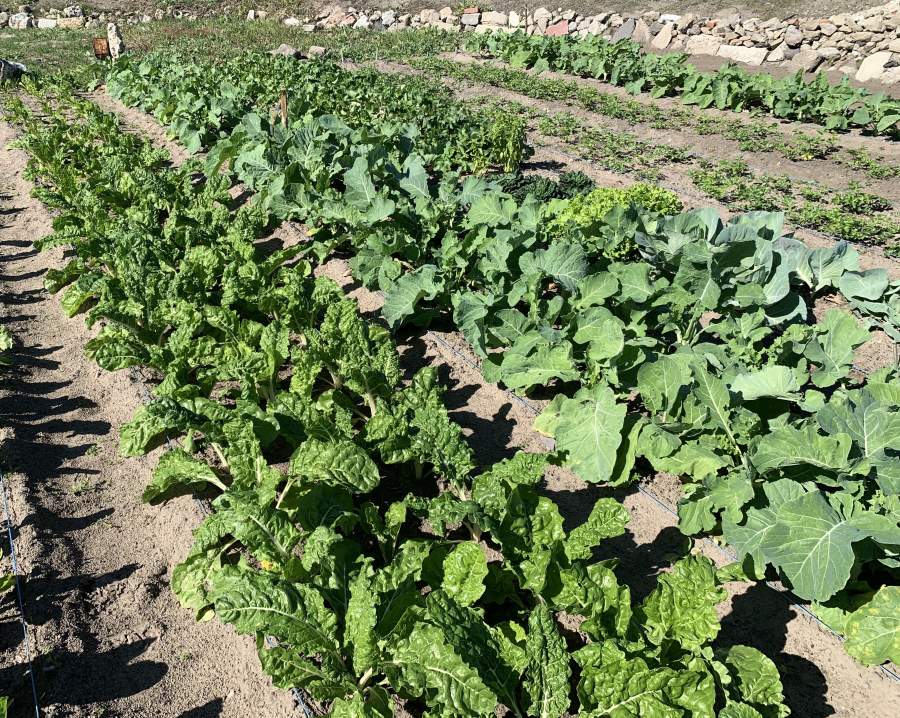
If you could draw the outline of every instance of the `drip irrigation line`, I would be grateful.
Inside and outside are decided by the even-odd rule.
[[[25,617],[24,602],[24,594],[20,580],[19,570],[15,548],[12,517],[7,496],[7,486],[4,473],[0,469],[0,491],[2,491],[7,537],[9,543],[10,559],[15,585],[20,624],[22,628],[23,642],[34,708],[35,717],[40,718],[41,714],[36,685],[29,634]]]
[[[765,581],[765,585],[774,591],[784,596],[794,608],[843,642],[845,638],[808,608],[794,599],[793,594],[783,587],[771,581]],[[434,332],[430,331],[425,334],[474,370],[480,371],[478,364]],[[674,508],[652,491],[638,482],[637,490],[657,505],[665,512],[677,519],[678,515]],[[704,538],[700,540],[733,561],[740,561],[740,556],[729,547],[718,543],[709,538]],[[529,401],[512,391],[505,389],[501,389],[505,394],[519,403],[535,416],[540,413],[540,409]],[[884,675],[893,680],[900,682],[900,675],[892,667],[882,664],[879,668]],[[870,372],[854,365],[853,367],[865,375]]]

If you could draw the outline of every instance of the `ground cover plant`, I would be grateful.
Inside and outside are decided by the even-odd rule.
[[[779,118],[816,123],[835,130],[858,128],[871,133],[895,138],[900,136],[900,101],[860,88],[851,87],[848,80],[832,86],[824,74],[817,74],[813,80],[805,80],[802,72],[779,80],[767,73],[750,73],[732,63],[714,72],[701,72],[688,63],[688,55],[677,53],[659,55],[644,52],[638,44],[628,40],[613,42],[599,36],[569,37],[530,36],[518,31],[513,33],[488,33],[472,36],[466,43],[467,49],[502,59],[514,67],[530,68],[537,71],[554,70],[602,80],[624,87],[634,93],[648,91],[652,97],[679,96],[685,104],[735,111],[760,110]]]
[[[227,167],[257,194],[257,203],[279,217],[303,220],[314,237],[309,250],[321,257],[348,251],[355,277],[386,294],[383,315],[391,327],[451,318],[483,361],[484,377],[519,391],[549,390],[557,395],[537,425],[556,439],[559,460],[588,482],[625,483],[647,467],[682,476],[687,483],[679,513],[686,534],[721,533],[739,550],[747,573],[776,575],[846,628],[848,650],[863,662],[877,663],[896,655],[896,632],[883,633],[883,603],[894,595],[900,534],[892,468],[896,465],[897,376],[890,367],[862,380],[853,370],[854,354],[876,324],[898,340],[898,288],[883,270],[860,270],[858,254],[845,243],[814,251],[784,233],[781,213],[752,213],[724,222],[710,210],[665,216],[677,210],[663,194],[655,210],[650,200],[609,202],[607,193],[541,203],[531,195],[518,202],[493,180],[426,168],[411,136],[385,130],[360,147],[352,129],[335,131],[332,119],[308,115],[285,124],[251,113],[208,153],[207,173]],[[840,292],[853,311],[834,309],[815,323],[813,311],[817,297]],[[123,64],[115,81],[126,87],[134,68]],[[291,157],[316,155],[315,165],[298,165]],[[874,200],[865,196],[844,199],[851,207]],[[155,91],[167,91],[164,71],[154,82]],[[596,215],[581,212],[579,204],[598,207]],[[877,433],[867,417],[879,416]],[[817,446],[812,458],[802,449]]]
[[[566,531],[557,505],[539,491],[548,455],[520,453],[498,464],[480,467],[444,407],[434,369],[423,369],[404,379],[395,345],[384,327],[364,320],[332,281],[314,278],[299,245],[272,251],[256,241],[271,220],[261,203],[230,210],[229,177],[222,173],[198,174],[195,162],[175,169],[152,143],[122,131],[114,117],[57,85],[30,87],[36,108],[12,99],[7,116],[22,129],[19,144],[29,155],[28,173],[38,197],[57,212],[53,233],[38,245],[68,247],[74,256],[46,279],[49,290],[62,292],[62,307],[101,328],[86,350],[106,370],[143,366],[156,375],[153,397],[121,431],[121,451],[132,456],[170,439],[143,497],[154,504],[188,493],[211,499],[212,513],[195,532],[193,549],[172,575],[174,593],[203,620],[215,617],[257,638],[261,663],[277,685],[303,688],[338,716],[391,716],[399,699],[414,714],[491,717],[500,704],[515,716],[560,716],[567,712],[602,715],[655,711],[698,716],[786,716],[780,677],[770,659],[748,646],[714,647],[720,625],[714,608],[726,597],[721,583],[741,574],[735,567],[719,572],[708,559],[693,555],[678,562],[639,603],[615,578],[615,562],[594,560],[594,546],[624,531],[628,512],[614,499],[599,499],[585,522]]]

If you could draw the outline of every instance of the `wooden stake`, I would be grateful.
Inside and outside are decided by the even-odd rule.
[[[288,126],[288,116],[287,93],[286,89],[282,89],[280,95],[280,107],[282,123],[286,129]]]

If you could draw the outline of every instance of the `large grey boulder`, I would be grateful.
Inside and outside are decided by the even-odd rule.
[[[611,41],[615,42],[623,39],[630,38],[634,32],[636,25],[636,21],[634,18],[630,18],[617,29],[611,36]]]

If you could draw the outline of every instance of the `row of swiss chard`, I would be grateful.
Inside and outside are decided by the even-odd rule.
[[[625,530],[627,511],[612,499],[599,500],[585,523],[565,532],[558,507],[540,492],[547,455],[522,453],[492,466],[478,468],[458,426],[447,415],[433,369],[421,370],[404,383],[396,347],[385,329],[362,320],[354,306],[329,279],[313,279],[296,246],[269,253],[256,240],[270,221],[260,204],[231,211],[228,176],[213,173],[199,182],[195,163],[171,169],[163,152],[121,129],[115,118],[53,83],[32,88],[39,112],[13,99],[7,116],[18,125],[36,195],[58,214],[42,248],[65,247],[74,255],[65,266],[47,274],[47,287],[62,294],[64,309],[102,327],[86,350],[106,370],[145,366],[158,375],[153,397],[122,430],[121,449],[126,455],[145,453],[168,434],[181,444],[163,453],[143,499],[158,503],[186,493],[212,498],[213,512],[196,531],[193,548],[171,577],[174,593],[203,620],[213,616],[258,639],[260,660],[277,685],[303,688],[338,716],[390,717],[399,698],[413,715],[492,716],[501,704],[514,715],[548,718],[570,712],[596,716],[660,710],[699,717],[786,716],[779,676],[771,660],[748,646],[712,649],[719,627],[715,606],[726,598],[722,584],[736,569],[719,573],[705,557],[681,559],[640,604],[616,581],[613,562],[592,560],[596,544]],[[564,613],[579,630],[563,631],[556,617]]]
[[[900,487],[895,446],[900,435],[900,383],[894,370],[883,369],[862,382],[852,376],[853,352],[869,338],[868,319],[878,322],[896,341],[900,336],[900,292],[884,270],[860,271],[857,253],[845,244],[814,250],[782,234],[780,214],[751,213],[725,224],[709,210],[667,217],[637,206],[618,207],[588,223],[564,222],[569,202],[516,201],[487,179],[438,171],[417,153],[414,134],[389,126],[357,130],[309,106],[307,113],[292,115],[289,127],[254,113],[230,121],[236,127],[211,147],[206,166],[211,174],[227,163],[238,178],[257,191],[257,205],[278,217],[304,220],[313,235],[312,249],[320,258],[349,248],[355,277],[385,293],[384,317],[392,327],[450,315],[483,361],[485,378],[522,391],[549,386],[559,390],[537,427],[555,437],[562,460],[584,480],[620,484],[647,468],[681,475],[688,482],[680,508],[681,527],[687,534],[722,533],[743,558],[746,571],[758,577],[773,569],[849,638],[848,649],[867,664],[897,657],[897,633],[883,630],[883,607],[897,605]],[[109,91],[164,118],[169,76],[180,60],[155,57],[136,65],[119,64],[109,79]],[[866,320],[862,325],[847,311],[833,309],[816,324],[812,311],[816,297],[838,290]],[[246,60],[264,73],[268,59]],[[200,109],[214,97],[199,95],[193,99]],[[305,65],[314,81],[316,65]]]
[[[678,96],[687,104],[733,111],[761,111],[783,119],[815,123],[833,130],[855,129],[896,139],[900,134],[900,100],[852,86],[846,78],[834,86],[822,72],[808,81],[801,72],[779,79],[767,73],[752,73],[730,64],[714,72],[702,72],[689,63],[687,55],[679,53],[655,54],[646,52],[637,44],[628,40],[612,42],[598,36],[570,37],[529,36],[522,32],[472,35],[467,42],[467,49],[502,59],[514,67],[533,69],[537,72],[552,70],[605,81],[634,93],[646,91],[653,97]]]

